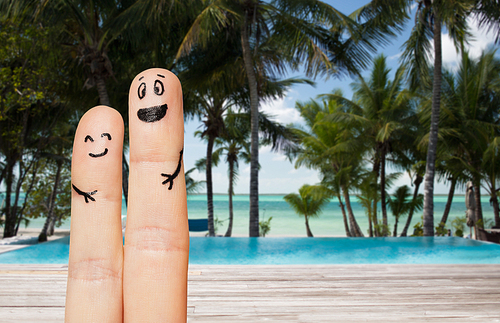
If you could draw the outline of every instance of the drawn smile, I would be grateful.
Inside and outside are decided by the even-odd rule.
[[[138,110],[137,115],[139,119],[141,121],[149,123],[158,121],[165,117],[168,108],[167,104],[162,104],[164,105],[155,106],[148,108],[143,108]]]
[[[90,156],[94,158],[105,156],[108,152],[108,150],[106,147],[105,150],[101,153],[97,154],[89,153],[89,157]]]

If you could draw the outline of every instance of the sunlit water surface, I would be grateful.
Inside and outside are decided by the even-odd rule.
[[[455,237],[373,238],[221,238],[191,237],[190,242],[190,264],[255,265],[265,264],[272,265],[311,264],[500,264],[500,245]],[[67,264],[69,251],[69,237],[0,254],[0,264]]]

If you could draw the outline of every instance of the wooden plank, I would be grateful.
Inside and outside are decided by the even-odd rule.
[[[259,321],[282,322],[466,322],[500,322],[500,265],[353,265],[285,266],[208,266],[197,265],[189,267],[188,286],[188,322],[255,322]],[[67,272],[65,265],[0,265],[0,322],[63,322]]]

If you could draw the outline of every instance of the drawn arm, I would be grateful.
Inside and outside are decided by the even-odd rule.
[[[87,200],[91,199],[90,200],[95,202],[95,199],[90,195],[93,195],[97,193],[97,190],[95,190],[91,192],[87,193],[88,192],[84,192],[79,189],[73,184],[72,185],[73,189],[80,195],[84,196],[85,202],[88,203],[90,202]]]
[[[164,185],[168,183],[170,183],[168,190],[171,190],[173,186],[173,181],[179,174],[181,167],[183,151],[183,150],[180,151],[180,155],[177,167],[174,173],[172,174],[171,175],[162,173],[161,176],[168,178],[166,180],[162,182],[162,185]]]

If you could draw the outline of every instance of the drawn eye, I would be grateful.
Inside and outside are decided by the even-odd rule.
[[[94,139],[89,135],[87,135],[84,140],[84,142],[87,142],[89,140],[92,142],[94,142]]]
[[[139,99],[143,99],[145,97],[146,93],[146,85],[143,81],[143,83],[141,83],[138,89],[138,95]]]
[[[157,95],[162,95],[164,92],[164,87],[162,82],[158,80],[156,80],[154,84],[154,93]]]
[[[101,139],[103,137],[107,137],[109,141],[110,139],[111,141],[111,135],[108,133],[102,133],[101,135]]]

